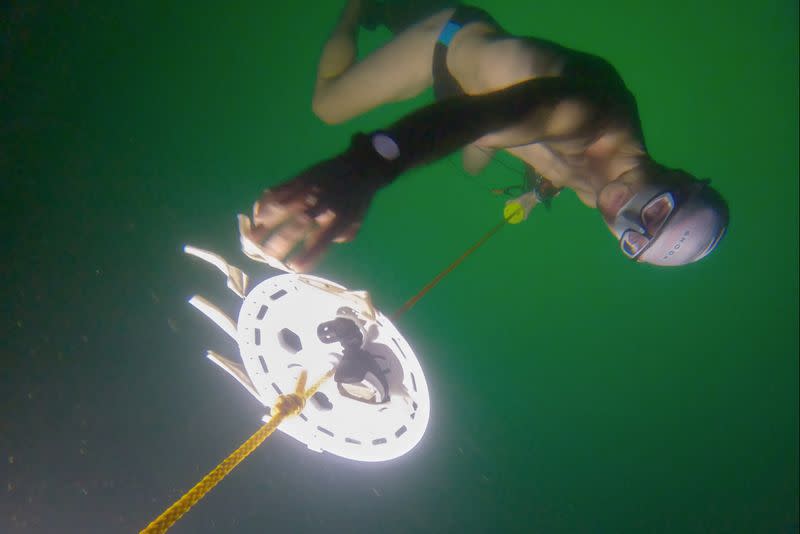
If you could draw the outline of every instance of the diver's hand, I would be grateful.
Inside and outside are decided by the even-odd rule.
[[[240,230],[242,237],[247,239],[266,255],[287,263],[290,268],[297,271],[307,271],[316,264],[332,242],[343,242],[352,240],[357,233],[374,194],[383,184],[378,177],[370,176],[370,165],[351,148],[348,152],[314,166],[292,179],[264,192],[254,206],[252,224],[248,218],[240,215]]]

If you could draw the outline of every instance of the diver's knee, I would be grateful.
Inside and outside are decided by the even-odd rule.
[[[313,96],[311,105],[313,113],[326,124],[333,125],[338,124],[344,121],[344,118],[336,115],[334,106],[332,104],[332,99],[318,90]]]
[[[316,97],[312,99],[312,110],[315,115],[326,124],[333,125],[338,123],[335,117],[330,113],[329,108],[322,99]]]

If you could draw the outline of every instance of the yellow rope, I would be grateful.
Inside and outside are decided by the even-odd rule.
[[[301,413],[307,399],[313,395],[324,381],[332,377],[336,369],[332,369],[306,391],[307,372],[303,371],[298,381],[295,393],[280,396],[273,410],[274,415],[242,445],[208,474],[189,491],[140,532],[140,534],[164,533],[193,506],[198,502],[241,462],[270,436],[285,418]],[[392,316],[395,320],[408,310],[443,278],[507,224],[511,217],[518,214],[516,207],[513,212],[488,232],[483,237],[429,283]]]
[[[306,371],[302,372],[294,393],[280,396],[273,410],[274,415],[257,431],[245,442],[183,496],[146,527],[139,534],[164,533],[194,505],[201,499],[242,461],[269,437],[278,427],[281,422],[288,417],[300,414],[304,407],[306,400],[314,394],[323,382],[334,375],[333,368],[321,378],[309,389],[305,390],[307,375]]]
[[[434,287],[447,275],[451,272],[470,255],[474,252],[512,220],[513,217],[521,217],[522,209],[514,206],[504,218],[504,219],[491,229],[452,263],[435,277],[416,294],[411,298],[398,310],[391,316],[391,320],[397,320],[416,304],[429,291]]]

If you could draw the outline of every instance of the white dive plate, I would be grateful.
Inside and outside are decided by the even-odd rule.
[[[339,343],[323,344],[316,335],[318,325],[336,318],[339,308],[349,307],[367,321],[366,350],[377,357],[389,384],[389,401],[382,404],[365,403],[342,395],[333,379],[326,380],[299,416],[284,421],[279,429],[316,451],[327,451],[338,456],[361,461],[385,461],[401,456],[413,448],[421,439],[429,421],[430,401],[426,380],[416,355],[392,322],[360,297],[365,294],[351,292],[339,285],[318,277],[290,273],[268,278],[249,291],[240,310],[237,328],[238,342],[245,369],[265,406],[273,406],[279,395],[293,392],[302,369],[307,369],[309,386],[338,363],[342,349]]]

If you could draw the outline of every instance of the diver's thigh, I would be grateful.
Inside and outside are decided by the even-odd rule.
[[[347,115],[354,116],[385,103],[414,97],[432,84],[432,63],[434,46],[439,34],[454,10],[448,8],[410,27],[396,36],[389,42],[349,68],[343,75],[327,84],[326,97],[347,108]]]

